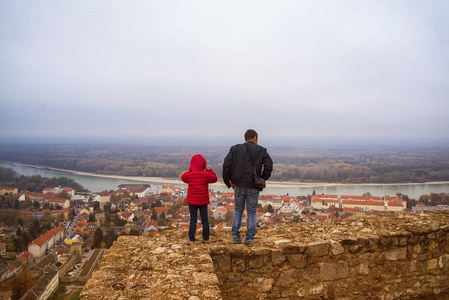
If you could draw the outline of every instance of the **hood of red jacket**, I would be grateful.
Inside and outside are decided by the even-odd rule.
[[[190,169],[197,172],[200,171],[204,171],[206,167],[206,163],[207,164],[205,159],[202,155],[198,154],[197,154],[192,157],[190,165]]]

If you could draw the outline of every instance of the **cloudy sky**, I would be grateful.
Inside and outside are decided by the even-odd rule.
[[[171,136],[198,137],[216,137],[241,136],[247,128],[255,128],[264,138],[300,139],[304,138],[407,139],[449,139],[449,1],[329,1],[109,1],[0,1],[0,138],[5,139],[15,136],[52,137],[116,137],[125,136],[139,138]]]

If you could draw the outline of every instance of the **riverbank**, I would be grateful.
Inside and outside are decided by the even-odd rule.
[[[264,195],[276,195],[305,196],[315,194],[340,195],[356,195],[360,196],[368,192],[375,196],[394,196],[398,193],[409,196],[410,199],[419,199],[421,195],[428,195],[431,193],[449,193],[449,183],[445,182],[406,184],[357,184],[323,183],[283,182],[274,182],[270,180],[267,186],[262,193]],[[20,175],[30,176],[37,175],[45,177],[69,177],[90,191],[98,193],[107,190],[114,190],[122,184],[143,184],[170,185],[182,187],[187,187],[179,178],[168,178],[107,175],[73,171],[53,168],[5,163],[0,162],[0,166],[13,169]],[[228,188],[221,182],[209,186],[211,189],[218,192],[228,192],[233,190]]]
[[[142,182],[170,184],[171,185],[186,185],[182,180],[173,178],[155,177],[131,176],[112,175],[100,174],[69,170],[25,164],[15,163],[9,163],[14,165],[39,169],[44,170],[49,170],[77,175],[123,180],[137,181]],[[267,183],[267,187],[276,188],[295,188],[320,187],[345,186],[395,186],[399,185],[403,186],[449,184],[449,181],[416,183],[327,183],[317,182],[313,183],[309,182],[308,183],[296,181],[290,181],[286,182],[269,180]],[[222,181],[210,185],[214,186],[225,186]]]

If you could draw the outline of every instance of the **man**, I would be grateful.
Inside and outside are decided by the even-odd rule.
[[[247,232],[245,240],[245,245],[252,247],[254,244],[257,217],[256,213],[259,195],[260,190],[255,187],[253,177],[253,169],[249,153],[248,153],[247,145],[251,151],[257,173],[267,181],[271,175],[273,168],[273,163],[266,149],[258,144],[258,133],[251,129],[244,134],[245,143],[232,146],[223,163],[223,179],[228,188],[232,187],[234,189],[235,203],[235,209],[233,214],[232,227],[232,241],[236,244],[241,242],[241,236],[240,231],[242,215],[246,204],[247,212]]]

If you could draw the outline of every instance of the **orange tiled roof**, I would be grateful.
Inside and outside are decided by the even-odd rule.
[[[160,214],[164,212],[165,213],[167,213],[170,208],[171,207],[154,207],[155,210],[157,214]]]
[[[398,199],[395,199],[395,200],[388,202],[388,206],[398,206],[403,207],[403,206],[402,202]]]
[[[28,245],[30,246],[34,244],[40,247],[42,247],[42,245],[48,241],[42,236],[41,236],[39,237],[35,240],[34,240]]]
[[[384,203],[379,201],[364,201],[342,200],[342,204],[358,205],[365,206],[384,206]]]
[[[382,200],[381,197],[376,197],[358,196],[354,196],[342,195],[341,197],[342,201],[343,199],[348,200],[357,200],[370,201],[368,200],[380,201]]]

